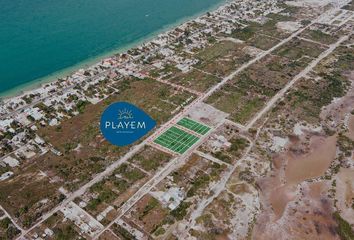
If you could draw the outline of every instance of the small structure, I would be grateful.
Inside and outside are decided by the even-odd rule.
[[[170,210],[173,210],[177,208],[184,198],[185,196],[184,192],[179,188],[177,187],[171,187],[168,191],[163,194],[161,198],[161,202],[166,205],[167,205]]]
[[[19,165],[19,161],[16,159],[10,156],[8,156],[4,158],[3,161],[5,163],[11,167],[15,167]]]

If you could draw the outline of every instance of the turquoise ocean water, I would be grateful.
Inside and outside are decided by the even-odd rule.
[[[79,66],[79,65],[109,53],[115,50],[124,48],[152,36],[160,31],[185,19],[212,9],[226,0],[59,0],[0,0],[0,95],[7,94],[12,91],[17,90],[46,78],[54,78],[55,74],[62,73]]]

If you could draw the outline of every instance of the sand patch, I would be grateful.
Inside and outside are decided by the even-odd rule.
[[[294,1],[286,1],[286,5],[287,4],[291,6],[304,7],[308,6],[313,7],[322,7],[334,2],[333,0],[296,0]]]
[[[316,183],[302,183],[299,187],[301,189],[302,195],[298,194],[294,200],[289,203],[281,218],[274,221],[272,221],[272,214],[266,205],[263,213],[258,218],[252,234],[253,239],[257,240],[280,239],[310,239],[333,240],[339,240],[340,238],[336,232],[337,225],[332,216],[333,210],[331,200],[327,198],[325,193],[328,191],[328,186],[323,182],[318,182]]]
[[[289,202],[294,200],[296,196],[295,192],[296,188],[295,186],[283,185],[273,190],[270,197],[270,202],[272,206],[274,212],[277,218],[277,219],[281,217],[286,207]]]
[[[353,115],[351,116],[350,117],[348,123],[348,131],[349,129],[348,136],[349,138],[354,141],[354,115]]]
[[[340,98],[336,98],[327,106],[322,109],[320,116],[322,120],[330,119],[332,128],[337,126],[340,125],[345,118],[347,114],[354,110],[353,108],[354,104],[354,72],[351,72],[346,75],[351,82],[351,85],[346,95]]]
[[[302,25],[300,23],[291,21],[287,21],[283,22],[278,22],[277,24],[277,28],[283,31],[291,33],[292,32],[294,32],[298,30]]]
[[[338,201],[337,203],[337,207],[341,210],[341,216],[347,221],[351,224],[354,224],[354,209],[352,208],[352,204],[354,204],[354,169],[349,169],[341,168],[339,173],[337,174],[336,181],[336,197]]]
[[[329,167],[332,161],[334,160],[336,152],[336,148],[337,136],[334,136],[326,138],[317,136],[312,136],[310,143],[310,149],[309,153],[302,155],[298,156],[294,156],[293,154],[288,153],[288,164],[286,168],[285,173],[287,183],[293,184],[297,184],[305,180],[321,176],[324,174]]]

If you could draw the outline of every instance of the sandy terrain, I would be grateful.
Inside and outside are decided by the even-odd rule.
[[[301,7],[306,6],[315,6],[322,7],[333,2],[333,0],[296,0],[294,1],[286,1],[287,4],[293,6],[297,6]]]
[[[258,219],[253,231],[253,239],[259,240],[272,239],[321,239],[336,240],[340,237],[335,233],[336,224],[331,215],[333,210],[331,206],[332,204],[325,194],[328,190],[326,184],[321,182],[312,184],[304,183],[299,187],[301,194],[293,201],[288,205],[283,215],[280,219],[274,221],[270,210],[268,209],[261,214]]]
[[[354,73],[351,73],[347,75],[349,80],[353,83],[351,83],[351,88],[350,88],[345,96],[341,98],[334,99],[331,104],[322,109],[320,116],[323,120],[327,119],[331,119],[332,122],[329,124],[333,127],[336,127],[345,117],[345,115],[353,110],[354,102]]]
[[[301,24],[297,22],[288,21],[286,22],[281,22],[277,23],[277,27],[281,30],[288,32],[294,32],[298,30],[300,27],[301,29]]]
[[[354,115],[353,115],[351,116],[350,117],[348,123],[348,131],[349,129],[348,133],[348,137],[350,137],[353,141],[354,139]]]
[[[340,211],[341,211],[341,216],[347,221],[351,224],[354,224],[354,210],[352,206],[354,199],[354,169],[348,169],[342,168],[338,174],[337,173],[336,182],[336,198],[338,199],[337,206]]]
[[[329,137],[327,138],[315,136],[311,138],[310,145],[310,152],[303,155],[298,156],[294,156],[294,154],[289,154],[288,164],[286,168],[285,174],[287,183],[292,184],[297,184],[303,181],[308,179],[317,177],[322,176],[329,167],[331,163],[334,159],[336,152],[336,145],[337,137],[335,136]]]

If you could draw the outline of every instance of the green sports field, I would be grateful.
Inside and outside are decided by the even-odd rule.
[[[182,118],[177,124],[195,132],[202,135],[206,134],[210,129],[211,128],[207,126],[192,120],[188,118]]]
[[[199,140],[199,138],[178,128],[174,126],[172,126],[172,127],[155,139],[154,142],[160,145],[177,153],[183,154],[185,152],[194,144]]]

